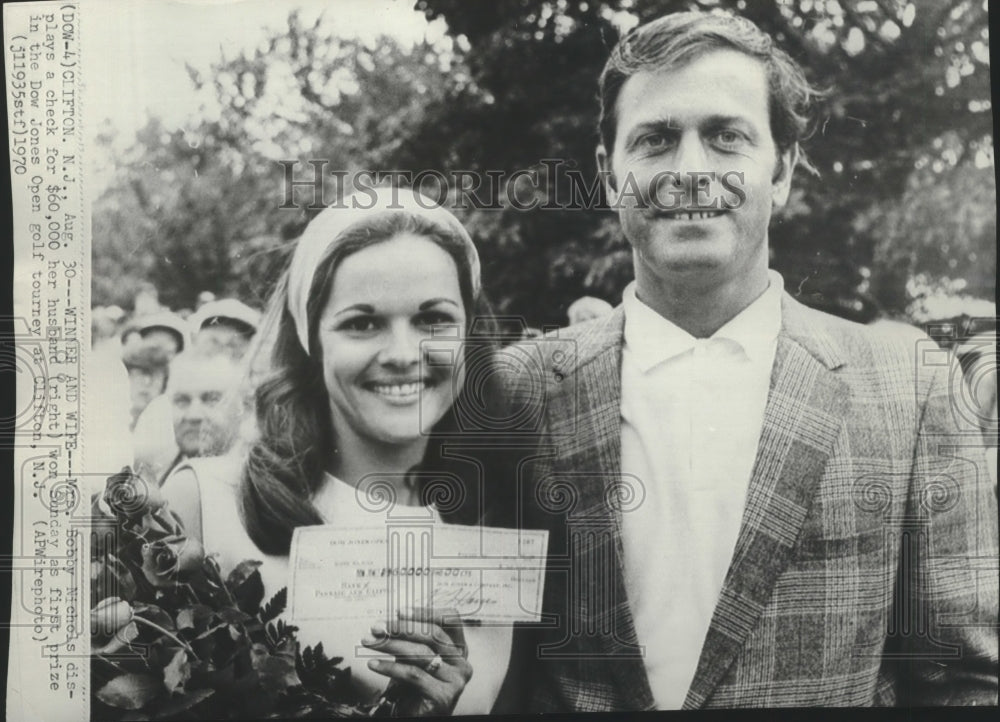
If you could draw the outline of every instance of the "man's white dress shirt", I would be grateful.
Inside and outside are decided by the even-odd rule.
[[[735,545],[761,429],[781,320],[782,278],[770,270],[768,289],[709,339],[696,339],[642,303],[636,296],[634,282],[624,292],[625,323],[622,368],[622,471],[640,480],[645,496],[637,508],[622,514],[625,583],[639,643],[645,647],[644,662],[658,709],[680,709],[690,685]]]

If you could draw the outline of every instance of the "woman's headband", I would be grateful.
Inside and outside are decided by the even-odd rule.
[[[289,270],[287,290],[287,307],[294,321],[298,338],[304,350],[309,354],[309,331],[307,310],[308,298],[316,270],[332,245],[338,241],[350,227],[371,222],[374,216],[399,213],[424,219],[448,232],[463,243],[470,270],[473,297],[479,296],[480,288],[480,263],[477,251],[467,231],[452,213],[413,189],[389,187],[379,187],[353,193],[344,198],[342,203],[323,210],[308,225],[297,243]]]

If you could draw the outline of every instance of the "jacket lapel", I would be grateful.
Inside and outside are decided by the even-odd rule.
[[[567,518],[568,532],[575,538],[570,547],[572,556],[571,584],[581,584],[569,597],[579,624],[569,623],[569,627],[583,630],[577,642],[604,662],[622,698],[639,710],[652,706],[653,701],[625,589],[622,559],[621,514],[631,500],[630,487],[621,474],[621,358],[625,312],[620,305],[603,323],[594,326],[568,342],[559,363],[553,363],[553,382],[547,402],[547,420],[555,446],[554,477],[573,489],[576,498]]]
[[[802,306],[785,293],[782,304],[782,329],[779,335],[763,425],[735,550],[701,653],[697,669],[683,707],[694,708],[704,705],[734,660],[770,598],[774,584],[786,566],[806,515],[817,483],[822,474],[849,408],[849,388],[833,371],[843,364],[836,344],[825,330],[818,314]]]

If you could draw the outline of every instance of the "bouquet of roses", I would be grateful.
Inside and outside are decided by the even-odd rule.
[[[391,703],[378,704],[354,699],[349,668],[340,667],[343,658],[328,658],[321,645],[302,648],[296,636],[297,628],[277,619],[287,602],[284,588],[263,605],[264,590],[257,561],[243,561],[224,579],[216,560],[196,540],[186,537],[179,518],[168,509],[157,486],[146,482],[127,468],[108,479],[104,493],[94,499],[91,569],[91,646],[92,718],[122,720],[286,717],[381,716],[392,713]]]

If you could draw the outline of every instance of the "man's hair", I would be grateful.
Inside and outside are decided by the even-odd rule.
[[[606,153],[612,154],[617,127],[617,100],[626,81],[639,72],[678,68],[710,52],[720,50],[734,50],[761,61],[765,66],[769,91],[769,111],[771,132],[779,153],[792,149],[808,135],[810,101],[821,93],[809,84],[800,66],[751,21],[734,15],[697,12],[685,12],[671,14],[637,27],[620,40],[612,51],[600,78],[600,110],[599,131]]]

